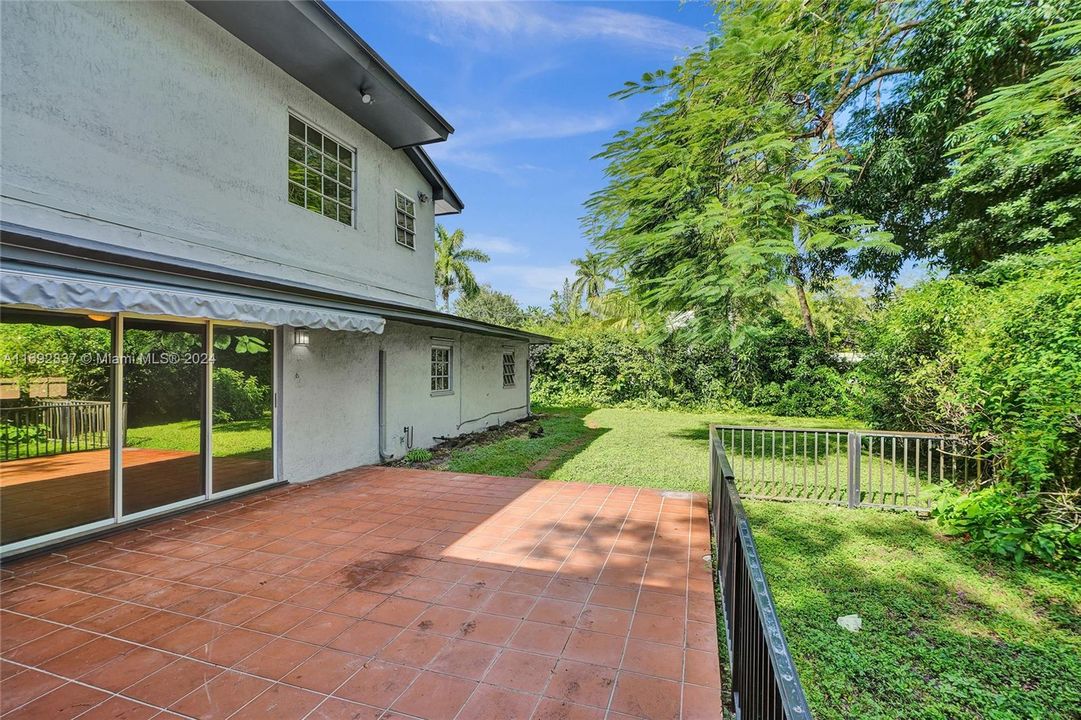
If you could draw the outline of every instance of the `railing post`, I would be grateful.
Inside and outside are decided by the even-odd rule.
[[[860,474],[862,454],[862,440],[860,434],[849,430],[848,437],[848,508],[857,508],[860,504]]]

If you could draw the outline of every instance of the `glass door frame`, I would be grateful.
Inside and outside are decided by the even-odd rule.
[[[114,360],[110,376],[111,415],[110,420],[110,479],[113,503],[113,517],[17,541],[0,546],[0,559],[46,547],[111,528],[135,523],[142,520],[213,502],[280,483],[282,476],[282,441],[283,428],[280,390],[283,376],[283,328],[269,325],[121,312],[112,314],[112,352]],[[124,339],[125,319],[176,322],[202,327],[206,351],[213,355],[214,330],[215,326],[269,329],[273,332],[271,406],[272,478],[218,492],[213,492],[213,360],[203,363],[204,405],[202,415],[201,442],[203,493],[192,498],[128,514],[123,513],[123,435],[120,431],[124,423]],[[59,314],[89,315],[88,310],[55,311]]]

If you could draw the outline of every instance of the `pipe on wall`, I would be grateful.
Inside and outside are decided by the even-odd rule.
[[[386,357],[384,349],[379,349],[378,354],[377,410],[378,420],[378,451],[381,462],[386,462],[393,457],[386,452]]]

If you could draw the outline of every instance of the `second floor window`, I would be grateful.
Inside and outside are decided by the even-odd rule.
[[[451,391],[451,347],[435,345],[431,349],[431,392],[436,393],[447,393]]]
[[[348,226],[353,224],[354,201],[353,192],[354,152],[298,118],[290,114],[289,119],[288,159],[288,197],[290,202]]]
[[[395,194],[396,226],[396,241],[400,244],[411,249],[415,249],[415,201],[397,190]]]

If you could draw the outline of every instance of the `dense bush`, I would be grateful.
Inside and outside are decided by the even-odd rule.
[[[913,429],[933,429],[964,434],[981,446],[993,469],[995,486],[945,500],[939,512],[942,522],[996,553],[1013,556],[1031,554],[1048,560],[1081,556],[1081,414],[1081,240],[1029,255],[1003,258],[976,275],[928,282],[899,296],[873,322],[866,340],[869,353],[860,371],[872,422]]]
[[[215,420],[221,422],[260,419],[265,411],[269,388],[254,377],[230,368],[215,368],[213,372]]]
[[[581,327],[570,332],[557,344],[534,351],[532,395],[537,402],[566,405],[635,406],[664,409],[668,407],[725,408],[746,405],[781,414],[838,416],[849,413],[851,393],[841,365],[802,330],[777,317],[764,327],[750,331],[733,347],[717,343],[691,342],[674,334],[658,344],[635,332]]]

